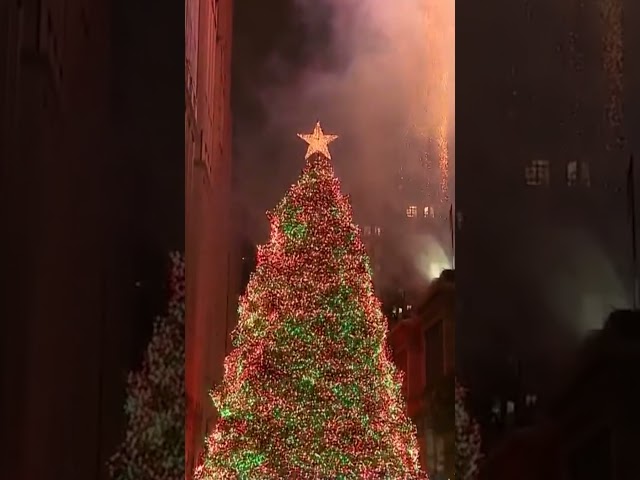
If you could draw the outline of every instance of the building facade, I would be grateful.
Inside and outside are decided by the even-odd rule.
[[[443,474],[447,479],[453,476],[455,426],[454,411],[455,339],[455,287],[454,272],[446,269],[440,277],[433,281],[424,294],[422,301],[412,308],[409,316],[395,324],[390,330],[389,341],[396,366],[404,373],[403,391],[407,404],[407,413],[417,427],[422,468],[434,479]]]
[[[391,323],[409,315],[412,306],[419,302],[424,291],[432,280],[436,279],[443,270],[451,267],[452,255],[452,243],[449,232],[448,210],[438,203],[432,204],[425,201],[421,203],[414,201],[399,209],[389,212],[385,219],[380,219],[377,223],[367,222],[360,225],[360,232],[372,265],[375,290],[383,305],[384,312]]]
[[[186,0],[185,5],[185,119],[186,279],[187,302],[186,321],[186,370],[187,408],[185,449],[187,478],[192,474],[204,445],[204,440],[215,419],[215,411],[208,392],[222,380],[224,358],[229,348],[229,335],[233,329],[235,318],[238,276],[232,254],[234,225],[232,216],[231,113],[230,99],[232,20],[232,0]]]
[[[102,478],[108,449],[105,439],[111,426],[102,420],[105,413],[116,418],[122,410],[122,402],[110,403],[108,393],[124,384],[123,379],[100,374],[106,371],[106,337],[117,330],[123,306],[120,295],[130,285],[106,267],[115,260],[107,246],[113,227],[108,209],[113,196],[109,196],[107,175],[111,147],[110,128],[110,2],[26,0],[18,2],[2,2],[0,9],[0,182],[0,214],[5,245],[0,254],[3,274],[11,283],[0,292],[0,315],[3,331],[0,335],[2,356],[3,402],[2,434],[11,435],[2,454],[3,476],[14,478]]]
[[[526,366],[524,380],[540,397],[541,403],[555,371],[555,356],[548,353],[551,349],[569,351],[585,329],[600,326],[609,305],[628,305],[631,289],[631,246],[625,189],[625,173],[629,155],[614,146],[616,135],[607,115],[611,80],[605,66],[607,47],[603,42],[607,30],[598,1],[576,1],[562,3],[547,1],[523,4],[500,2],[498,18],[467,1],[459,9],[467,12],[456,25],[459,52],[484,51],[497,53],[484,58],[460,57],[462,79],[475,72],[475,81],[457,84],[456,103],[477,105],[475,109],[462,110],[455,121],[464,135],[457,143],[457,197],[456,248],[458,299],[458,327],[466,332],[458,341],[458,369],[463,383],[469,387],[477,413],[488,410],[498,389],[499,370],[512,370],[510,356]],[[481,37],[471,34],[480,17],[496,35]],[[500,292],[499,308],[496,308],[496,292]]]

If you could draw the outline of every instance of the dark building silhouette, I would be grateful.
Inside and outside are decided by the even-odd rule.
[[[154,3],[136,6],[116,0],[54,2],[45,0],[4,1],[0,9],[0,222],[5,243],[1,260],[4,277],[0,316],[2,320],[3,414],[3,476],[10,478],[104,478],[104,464],[123,434],[124,389],[127,371],[139,365],[140,351],[146,346],[154,315],[162,312],[168,250],[184,248],[184,197],[182,65],[183,33],[173,19],[183,11]]]
[[[420,300],[407,316],[393,325],[389,332],[389,342],[396,366],[404,373],[403,392],[406,402],[407,413],[416,426],[420,451],[420,460],[422,468],[432,476],[439,475],[452,476],[455,454],[452,450],[455,435],[454,388],[455,358],[455,275],[453,270],[445,270],[423,293]]]
[[[486,460],[482,469],[482,478],[497,480],[515,478],[585,480],[593,479],[624,480],[637,478],[640,466],[633,446],[640,430],[640,419],[636,407],[640,398],[634,377],[640,366],[640,315],[636,311],[621,310],[611,314],[602,329],[594,332],[583,342],[574,359],[574,364],[567,373],[563,387],[558,389],[549,407],[538,422],[526,429],[514,430]]]
[[[451,243],[448,238],[447,230],[449,210],[439,202],[416,187],[411,194],[405,193],[398,202],[402,206],[387,210],[384,216],[376,216],[377,221],[370,221],[373,217],[364,215],[354,220],[360,224],[360,232],[372,265],[375,290],[382,303],[384,313],[390,321],[394,322],[410,314],[410,310],[421,300],[421,296],[432,280],[437,279],[442,270],[451,266]],[[401,185],[412,185],[410,179],[405,179]]]
[[[456,84],[456,104],[472,106],[457,109],[456,218],[456,258],[458,317],[458,373],[471,391],[470,398],[490,410],[493,396],[511,388],[497,382],[510,383],[516,376],[512,360],[524,367],[524,382],[543,398],[561,356],[567,354],[587,329],[600,326],[610,308],[627,306],[631,298],[631,254],[625,182],[629,151],[616,144],[621,128],[613,128],[607,116],[611,80],[603,64],[603,25],[599,2],[510,2],[498,0],[490,10],[468,2],[456,5],[456,22],[458,78],[474,78]],[[486,36],[476,29],[481,22]]]

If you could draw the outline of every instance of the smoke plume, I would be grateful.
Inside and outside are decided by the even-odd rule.
[[[239,186],[253,225],[264,218],[264,211],[272,207],[296,178],[304,162],[305,144],[296,138],[296,133],[310,131],[319,119],[325,132],[339,135],[339,139],[331,145],[334,166],[342,181],[344,191],[352,195],[357,220],[383,211],[397,200],[397,185],[394,180],[401,162],[406,164],[405,175],[416,177],[417,182],[438,183],[438,162],[435,158],[426,169],[424,159],[430,142],[434,142],[445,118],[445,136],[453,145],[454,117],[454,89],[453,0],[294,0],[295,31],[301,32],[300,58],[293,61],[278,48],[265,59],[264,68],[270,81],[260,85],[256,92],[265,117],[259,128],[238,128],[235,161],[249,166],[239,177]],[[448,170],[454,171],[451,161]]]

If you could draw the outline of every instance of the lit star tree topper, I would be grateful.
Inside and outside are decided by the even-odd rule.
[[[271,231],[269,243],[258,248],[257,266],[240,301],[238,326],[234,333],[233,349],[225,360],[223,381],[212,394],[220,418],[210,434],[202,460],[195,473],[197,480],[259,480],[294,479],[368,480],[391,479],[413,480],[427,478],[420,470],[415,429],[406,414],[401,389],[401,375],[392,364],[387,344],[387,326],[373,288],[371,267],[357,226],[353,223],[351,207],[333,171],[326,147],[332,136],[325,136],[317,124],[316,132],[308,137],[311,153],[298,181],[270,214]]]
[[[326,135],[323,131],[318,120],[312,134],[299,134],[297,135],[308,143],[308,147],[305,159],[307,159],[315,153],[319,153],[323,155],[328,159],[332,159],[328,147],[329,143],[330,143],[339,137],[336,135]]]

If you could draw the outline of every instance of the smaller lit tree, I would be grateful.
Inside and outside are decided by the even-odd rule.
[[[479,468],[479,461],[481,457],[481,439],[479,425],[470,415],[465,407],[466,389],[455,380],[455,409],[456,431],[455,439],[456,449],[456,480],[473,480],[477,478]]]
[[[183,255],[176,253],[171,253],[170,293],[167,313],[156,320],[152,337],[145,354],[141,368],[129,374],[125,410],[128,421],[126,437],[108,464],[112,480],[182,480],[184,476],[184,427],[185,407],[184,384],[184,353],[185,271]]]

